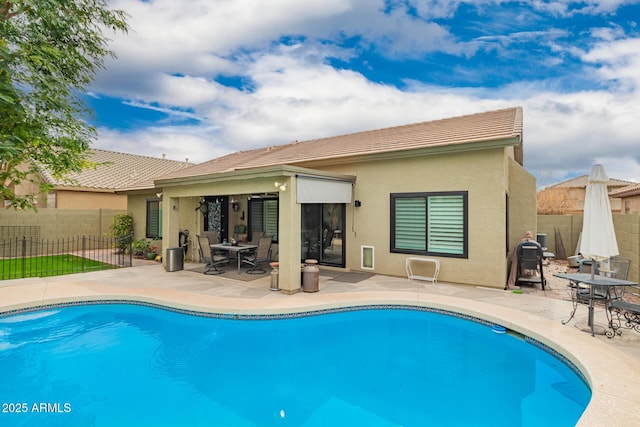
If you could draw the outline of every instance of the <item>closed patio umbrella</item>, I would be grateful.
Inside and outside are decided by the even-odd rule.
[[[597,262],[619,254],[613,222],[607,187],[608,178],[602,165],[593,165],[586,189],[582,235],[580,246],[580,253],[586,258],[592,259],[591,277],[593,280]],[[582,330],[590,330],[594,333],[593,305],[594,297],[594,286],[590,286],[589,307],[589,314],[587,327]]]
[[[619,254],[618,249],[613,222],[607,186],[608,178],[602,165],[593,165],[588,181],[584,205],[584,213],[582,234],[580,248],[580,252],[583,257],[592,259],[594,263]],[[592,268],[592,273],[596,269]]]

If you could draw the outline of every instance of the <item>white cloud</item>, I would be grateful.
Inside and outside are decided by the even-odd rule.
[[[385,15],[382,0],[272,0],[267,7],[257,0],[234,1],[230,0],[157,0],[150,2],[119,0],[113,3],[131,13],[132,33],[113,42],[120,59],[109,64],[92,89],[99,93],[122,97],[144,107],[198,119],[197,124],[178,126],[157,124],[151,128],[128,132],[100,129],[97,147],[160,156],[163,152],[171,159],[201,162],[238,150],[417,122],[519,105],[524,106],[525,134],[525,167],[548,184],[564,179],[568,173],[588,174],[592,164],[601,161],[610,177],[640,181],[638,146],[640,129],[636,106],[640,104],[640,39],[623,39],[619,27],[593,29],[592,35],[599,43],[593,48],[553,45],[567,34],[559,29],[548,32],[512,32],[503,37],[504,46],[535,38],[560,53],[567,52],[585,62],[602,85],[572,93],[557,87],[557,79],[521,82],[498,88],[446,88],[406,80],[404,90],[369,80],[359,72],[331,67],[329,58],[354,59],[357,49],[342,49],[330,41],[353,36],[361,37],[364,44],[374,44],[388,55],[418,56],[430,50],[472,55],[488,38],[478,38],[473,44],[458,43],[444,27],[402,13],[405,2],[395,2],[397,9]],[[420,17],[449,17],[463,1],[410,1]],[[241,76],[250,84],[249,90],[227,87],[213,80],[220,75]],[[569,0],[537,3],[540,8],[552,9],[557,14],[568,14]],[[610,11],[623,2],[586,2],[586,8]],[[284,35],[300,36],[286,45],[274,43]],[[480,7],[496,1],[470,2]]]
[[[217,129],[213,127],[197,126],[184,126],[180,127],[164,126],[126,132],[102,128],[98,128],[98,138],[92,147],[115,151],[125,152],[161,158],[164,154],[167,159],[180,161],[187,160],[192,163],[200,163],[233,152],[217,142],[216,137]]]
[[[634,3],[634,0],[585,0],[578,2],[574,0],[535,0],[531,2],[536,9],[554,14],[560,16],[570,16],[578,14],[590,15],[604,13],[610,14],[615,12],[620,6]]]
[[[625,90],[632,90],[637,91],[640,87],[640,38],[625,39],[599,43],[594,49],[584,55],[582,59],[586,62],[598,64],[602,64],[599,73],[604,80],[616,80],[625,86]]]

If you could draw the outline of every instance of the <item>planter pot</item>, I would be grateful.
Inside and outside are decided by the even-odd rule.
[[[150,260],[154,260],[156,256],[156,254],[152,252],[148,252],[150,253],[147,253],[147,259]]]

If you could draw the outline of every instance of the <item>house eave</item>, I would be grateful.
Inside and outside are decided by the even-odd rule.
[[[622,198],[640,195],[640,188],[628,191],[620,191],[609,193],[609,196],[613,198]]]
[[[54,186],[52,191],[62,191],[81,192],[102,193],[106,193],[115,194],[116,190],[112,188],[107,188],[85,187],[61,186]]]
[[[248,180],[281,176],[294,176],[299,174],[319,176],[336,179],[355,182],[355,176],[318,170],[309,168],[287,165],[275,165],[246,169],[237,169],[198,176],[155,180],[155,188],[162,188],[196,184],[205,184],[213,182],[222,182],[229,181]]]
[[[521,139],[518,135],[517,137],[467,142],[459,144],[451,144],[439,146],[431,146],[410,150],[388,151],[377,153],[370,153],[359,155],[350,155],[348,156],[309,160],[296,163],[305,167],[325,166],[351,163],[410,158],[418,156],[428,156],[454,154],[465,152],[509,147],[509,146],[522,147]],[[516,155],[516,161],[522,165],[522,158]]]

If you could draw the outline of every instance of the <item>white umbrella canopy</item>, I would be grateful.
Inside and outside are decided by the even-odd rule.
[[[607,187],[608,178],[602,165],[593,165],[588,181],[584,205],[584,215],[580,251],[583,257],[595,260],[602,260],[619,254],[618,249],[613,222]]]

